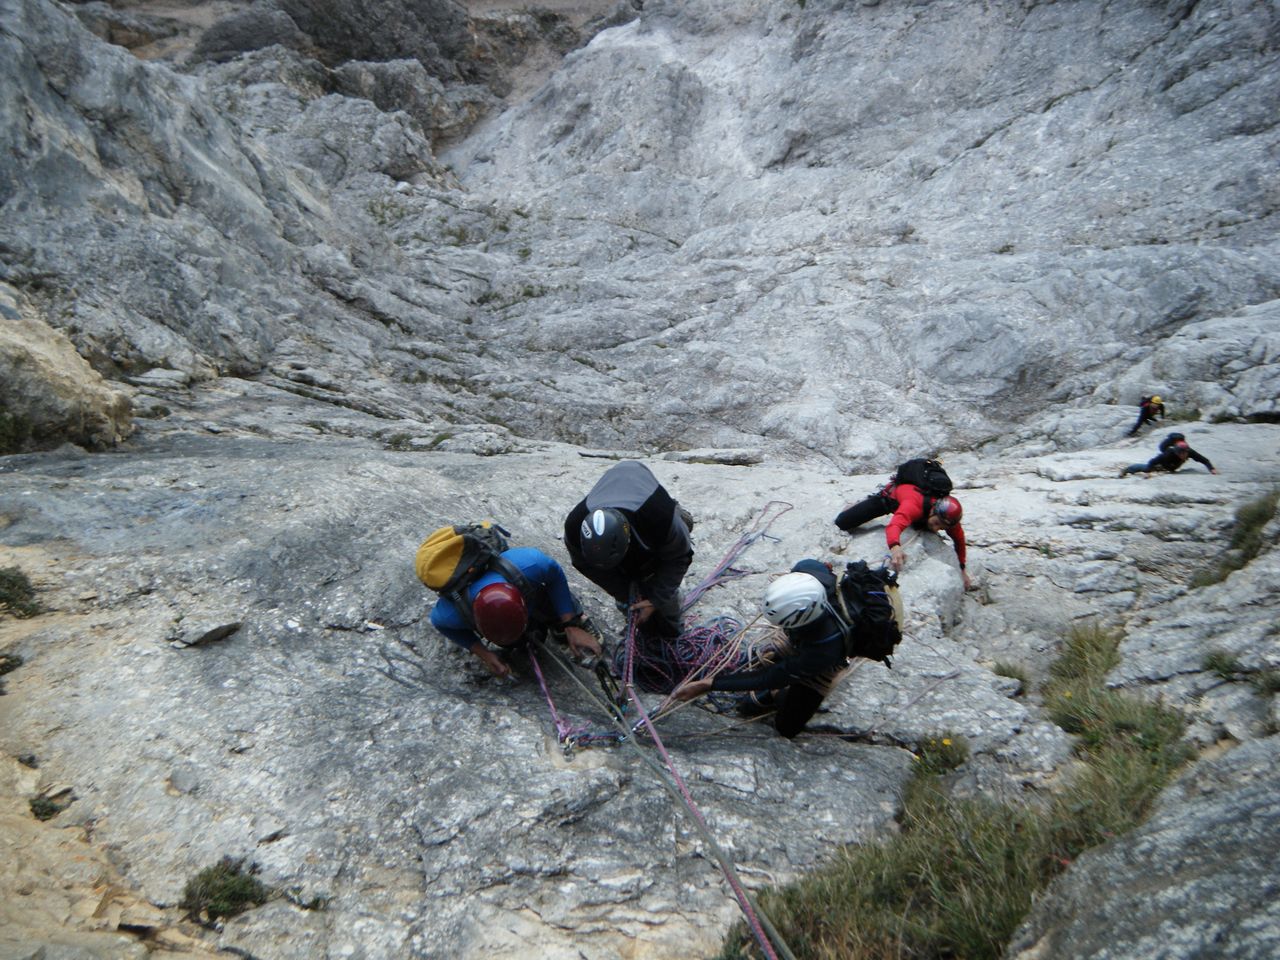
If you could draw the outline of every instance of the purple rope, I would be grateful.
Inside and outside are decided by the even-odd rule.
[[[751,529],[742,535],[716,567],[705,579],[689,591],[680,611],[685,613],[696,604],[709,589],[720,584],[748,575],[748,572],[736,569],[732,565],[748,548],[760,539],[769,536],[768,531],[774,522],[787,512],[793,509],[793,505],[784,501],[768,501]],[[772,517],[766,518],[774,507],[781,508]]]
[[[633,654],[635,643],[635,615],[630,618],[627,639],[627,674],[624,688],[627,696],[635,705],[640,719],[674,781],[691,816],[710,834],[710,828],[700,810],[696,805],[683,779],[678,772],[642,702],[631,683],[630,671],[633,663]],[[777,956],[756,915],[744,890],[724,863],[719,863],[720,867],[756,939],[768,960],[777,960]]]
[[[534,648],[531,644],[528,648],[529,658],[532,664],[539,684],[543,694],[547,701],[556,731],[558,742],[563,743],[576,732],[574,727],[562,720],[549,691]]]

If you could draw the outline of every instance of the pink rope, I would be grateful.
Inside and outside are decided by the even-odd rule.
[[[533,646],[529,645],[528,654],[542,692],[547,701],[556,731],[558,741],[562,743],[576,731],[574,727],[562,720],[551,696]]]
[[[673,779],[691,816],[710,834],[710,828],[674,764],[632,683],[632,670],[634,655],[636,624],[636,616],[633,612],[629,619],[626,641],[626,656],[624,674],[624,689],[628,698],[634,703],[641,721]],[[724,863],[719,863],[720,867],[756,939],[768,960],[779,960],[744,890]]]

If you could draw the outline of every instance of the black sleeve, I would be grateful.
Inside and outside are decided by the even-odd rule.
[[[1212,471],[1214,468],[1209,460],[1194,450],[1189,449],[1189,457],[1194,460],[1204,465],[1208,470]]]
[[[759,669],[718,676],[713,682],[712,690],[739,692],[782,688],[797,680],[814,677],[841,666],[845,660],[843,637],[837,633],[818,642],[806,645],[794,653]]]

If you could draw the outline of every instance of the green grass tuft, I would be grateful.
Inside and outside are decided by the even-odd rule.
[[[1213,650],[1206,654],[1202,661],[1202,670],[1215,674],[1223,680],[1233,680],[1242,670],[1242,666],[1239,660],[1235,655],[1223,650]]]
[[[34,817],[41,821],[49,820],[56,816],[69,806],[70,800],[60,804],[47,796],[35,796],[29,802],[29,807]]]
[[[274,892],[256,878],[252,867],[246,871],[243,860],[225,857],[217,864],[202,870],[187,882],[179,905],[191,919],[204,922],[237,915],[250,908],[267,902]]]
[[[1020,664],[998,661],[993,665],[992,670],[996,675],[1018,680],[1020,685],[1013,695],[1017,697],[1022,696],[1030,686],[1029,674],[1026,668]]]
[[[1118,649],[1122,635],[1119,630],[1104,627],[1096,621],[1072,626],[1067,633],[1063,647],[1057,659],[1049,669],[1050,685],[1080,683],[1093,685],[1100,684],[1107,673],[1120,663]]]
[[[42,612],[43,608],[35,599],[35,590],[27,576],[17,567],[0,568],[0,611],[6,611],[19,618],[31,617]]]
[[[941,774],[957,769],[967,761],[970,751],[966,740],[948,732],[918,743],[915,756],[922,770],[931,774]]]
[[[1249,681],[1259,695],[1267,697],[1280,693],[1280,670],[1272,669],[1262,669],[1251,675]]]
[[[1280,488],[1276,488],[1265,495],[1238,508],[1235,514],[1235,520],[1227,555],[1212,568],[1200,572],[1191,581],[1191,588],[1199,588],[1221,582],[1234,572],[1244,567],[1261,553],[1264,545],[1263,530],[1276,514],[1277,507],[1280,503]]]
[[[842,848],[828,865],[790,886],[764,892],[758,902],[798,957],[852,960],[900,960],[904,958],[956,958],[997,960],[1030,909],[1034,895],[1086,849],[1132,828],[1144,818],[1157,794],[1192,753],[1181,740],[1185,723],[1161,705],[1105,689],[1105,675],[1116,663],[1121,634],[1094,624],[1072,628],[1051,671],[1045,694],[1056,716],[1081,736],[1079,771],[1041,807],[952,797],[941,774],[952,767],[925,759],[928,747],[903,793],[899,832],[884,843]],[[758,955],[744,925],[737,925],[718,956],[723,960]]]

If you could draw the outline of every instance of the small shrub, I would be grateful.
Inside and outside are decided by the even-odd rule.
[[[0,611],[6,611],[19,618],[30,617],[42,612],[42,607],[35,600],[35,590],[27,576],[17,567],[0,568]]]
[[[243,860],[225,857],[217,864],[202,870],[187,882],[179,905],[191,919],[203,922],[234,916],[250,908],[267,902],[273,891],[254,876],[255,868],[251,866],[246,872]]]
[[[0,409],[0,456],[21,451],[32,437],[32,425],[28,418],[19,414],[13,414]]]
[[[1172,423],[1179,423],[1199,421],[1203,415],[1199,408],[1190,408],[1181,410],[1176,409],[1169,413],[1165,419]]]
[[[1245,556],[1245,564],[1255,558],[1261,551],[1263,545],[1262,531],[1275,515],[1280,499],[1280,489],[1274,489],[1267,494],[1238,508],[1236,512],[1230,548],[1242,551]]]
[[[1202,670],[1215,674],[1223,680],[1233,680],[1242,670],[1241,663],[1235,655],[1223,650],[1214,650],[1205,655],[1202,662]]]
[[[34,817],[41,821],[47,821],[58,815],[67,807],[70,803],[59,803],[45,796],[38,796],[32,798],[29,802],[30,809]]]
[[[969,748],[967,742],[962,738],[949,733],[945,733],[938,736],[919,743],[917,747],[916,757],[922,771],[931,774],[941,774],[955,769],[962,765],[969,757]]]
[[[1270,696],[1280,693],[1280,670],[1272,669],[1264,669],[1253,673],[1248,681],[1261,696]]]
[[[1119,663],[1118,647],[1122,636],[1118,629],[1104,627],[1096,622],[1073,625],[1069,630],[1061,652],[1050,668],[1050,684],[1072,684],[1077,683],[1100,684],[1107,673]]]
[[[1235,514],[1235,520],[1227,555],[1216,566],[1198,573],[1191,581],[1191,588],[1199,588],[1224,581],[1230,574],[1242,568],[1258,556],[1264,546],[1263,530],[1275,515],[1280,499],[1280,487],[1265,495],[1238,508]]]
[[[372,218],[381,226],[393,226],[405,217],[408,212],[405,206],[389,198],[376,198],[369,201],[367,208]]]
[[[385,444],[387,449],[401,452],[410,450],[412,437],[409,433],[401,433],[392,434],[384,439]]]
[[[992,670],[996,675],[1018,680],[1020,685],[1015,692],[1014,696],[1022,696],[1029,687],[1029,678],[1026,668],[1019,664],[998,661],[993,666]]]

